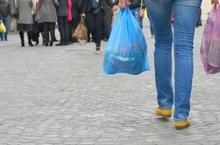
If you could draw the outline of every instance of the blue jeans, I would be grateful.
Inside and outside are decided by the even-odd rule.
[[[0,33],[0,38],[3,39],[3,37],[6,41],[7,39],[8,32],[9,22],[9,16],[3,17],[5,16],[2,16],[2,20],[6,28],[6,32],[2,33]]]
[[[175,106],[174,115],[174,120],[178,122],[185,122],[189,115],[190,107],[190,101],[192,85],[193,73],[193,44],[194,34],[196,23],[198,16],[200,6],[202,0],[145,0],[152,22],[155,35],[155,47],[154,56],[155,74],[157,93],[158,104],[161,109],[172,109],[173,101]],[[172,49],[173,37],[174,39],[174,83],[174,91],[172,84]],[[171,21],[171,13],[173,9],[175,17],[174,32],[172,32]]]
[[[137,21],[141,29],[142,29],[143,25],[143,19],[144,18],[140,17],[140,8],[138,7],[139,8],[132,9],[131,12]]]

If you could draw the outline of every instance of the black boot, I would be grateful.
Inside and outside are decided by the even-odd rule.
[[[48,46],[49,42],[47,40],[45,43],[46,48]]]
[[[21,46],[24,47],[25,45],[24,40],[21,41]]]
[[[24,47],[25,46],[24,39],[24,32],[22,31],[20,31],[19,34],[21,41],[21,46]]]
[[[32,44],[32,32],[27,32],[28,40],[29,47],[30,45],[31,47],[35,45]]]
[[[51,40],[49,45],[52,46],[53,46],[53,40]]]

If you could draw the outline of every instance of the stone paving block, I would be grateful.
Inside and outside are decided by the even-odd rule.
[[[94,145],[96,143],[94,142],[80,142],[80,145]]]
[[[154,77],[154,39],[150,38],[149,20],[145,19],[144,24],[143,31],[148,44],[148,53],[151,70],[135,76],[126,74],[104,75],[102,67],[105,50],[107,43],[102,41],[102,52],[98,55],[94,54],[95,43],[87,43],[82,46],[75,44],[64,47],[45,47],[40,45],[32,47],[21,47],[18,34],[9,34],[9,41],[0,41],[1,73],[1,114],[0,127],[1,133],[0,138],[5,145],[27,145],[31,144],[42,145],[54,145],[52,144],[67,145],[91,144],[98,145],[165,145],[169,144],[180,145],[218,145],[220,141],[220,124],[219,126],[220,116],[218,110],[220,102],[219,96],[220,92],[219,87],[220,74],[210,75],[206,75],[203,68],[200,57],[200,47],[204,25],[196,29],[195,33],[194,56],[194,75],[192,91],[190,119],[192,122],[191,126],[184,130],[179,131],[175,130],[173,116],[169,119],[162,119],[154,114],[155,108],[157,107],[156,92]]]

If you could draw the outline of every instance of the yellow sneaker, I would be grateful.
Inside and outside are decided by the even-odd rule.
[[[189,126],[190,126],[190,120],[188,119],[184,122],[174,122],[175,128],[178,130],[184,129],[185,128]]]
[[[161,117],[167,118],[171,117],[172,113],[172,112],[171,108],[170,110],[163,110],[158,107],[155,111],[155,114],[158,115],[163,116]]]

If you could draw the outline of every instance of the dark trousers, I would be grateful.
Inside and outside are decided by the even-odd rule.
[[[95,43],[97,44],[95,45],[99,45],[101,44],[102,32],[102,25],[104,16],[104,12],[102,10],[97,13],[92,12],[94,11],[88,12],[87,17],[87,23],[88,21],[87,26],[88,28],[91,33]]]
[[[60,43],[69,43],[69,38],[68,25],[68,21],[67,16],[58,16],[58,27],[60,34],[61,40],[60,38]]]
[[[69,38],[69,42],[73,42],[73,36],[72,38],[73,32],[73,21],[71,20],[72,21],[68,21],[68,31],[69,35],[68,33]]]
[[[28,31],[27,34],[28,39],[28,43],[29,45],[33,45],[32,42],[32,32]],[[19,31],[19,35],[21,40],[21,42],[24,46],[24,32],[23,31]]]
[[[110,14],[105,14],[105,16],[103,20],[103,23],[102,30],[105,38],[108,39],[110,35],[112,27],[112,15]]]
[[[51,39],[51,42],[53,42],[53,38],[55,37],[55,23],[53,22],[43,22],[43,31],[44,35],[43,33],[44,39],[46,42],[47,45],[49,42],[49,31],[50,33],[51,38],[50,36]]]

